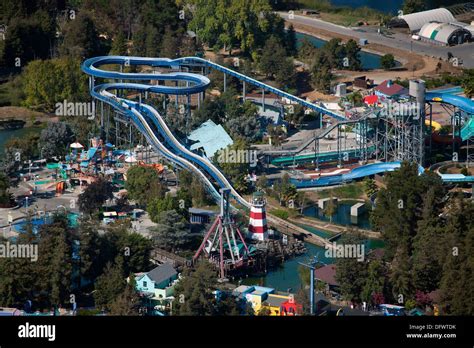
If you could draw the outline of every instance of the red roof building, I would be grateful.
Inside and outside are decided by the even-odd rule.
[[[334,264],[329,264],[315,270],[314,273],[316,279],[321,281],[329,285],[330,286],[339,286],[339,285],[335,278],[336,270],[336,265]]]
[[[375,94],[379,96],[388,97],[393,97],[397,96],[408,95],[408,90],[402,86],[396,83],[395,83],[391,80],[386,80],[381,83],[381,84],[374,88]]]

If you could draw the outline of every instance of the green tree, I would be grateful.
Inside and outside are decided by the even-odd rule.
[[[322,92],[327,93],[330,91],[331,83],[333,76],[331,70],[331,64],[327,55],[323,50],[319,50],[314,57],[311,69],[311,81],[314,87]]]
[[[262,48],[270,36],[274,35],[281,39],[285,37],[284,22],[277,14],[273,13],[270,5],[265,1],[253,0],[249,2],[245,1],[236,1],[226,0],[220,1],[214,0],[210,1],[204,0],[191,0],[187,3],[192,6],[192,19],[189,23],[188,28],[194,31],[200,39],[210,47],[215,47],[217,50],[223,48],[230,51],[234,47],[238,47],[246,55],[250,55],[255,52],[258,48]]]
[[[114,264],[110,263],[107,264],[102,275],[98,277],[95,283],[95,290],[94,295],[95,305],[99,308],[110,310],[113,303],[124,291],[127,285],[123,272],[122,260],[118,257]]]
[[[474,205],[468,200],[460,198],[456,198],[450,202],[450,208],[448,214],[448,218],[445,224],[444,232],[446,235],[445,243],[447,251],[440,284],[441,294],[441,305],[445,314],[456,315],[473,315],[474,311],[474,295],[472,289],[474,261],[473,253],[474,247]]]
[[[335,278],[340,286],[342,296],[347,300],[361,302],[362,291],[367,281],[367,269],[368,267],[367,262],[363,261],[362,262],[355,258],[342,257],[344,258],[338,258],[336,262],[336,273]],[[343,236],[338,244],[346,244],[359,245],[364,243],[360,235],[347,234]]]
[[[381,57],[381,65],[385,70],[389,70],[395,66],[395,59],[393,55],[394,54],[385,54],[385,55]]]
[[[305,108],[302,106],[298,104],[299,105],[292,106],[285,114],[285,120],[287,121],[294,126],[300,125],[304,120],[306,115],[305,114]]]
[[[50,112],[55,111],[58,116],[65,116],[68,110],[61,110],[64,101],[73,102],[84,102],[89,100],[87,76],[80,71],[80,59],[64,58],[42,61],[36,60],[29,63],[24,72],[22,86],[25,97],[24,105],[28,107]],[[72,115],[75,116],[84,116],[82,115]]]
[[[64,55],[81,58],[82,59],[104,54],[104,47],[94,22],[90,14],[85,11],[81,11],[75,19],[68,21],[64,29],[63,40],[59,51]]]
[[[179,32],[174,31],[169,27],[167,27],[163,36],[160,51],[160,56],[170,58],[172,59],[180,57],[181,35]]]
[[[149,215],[151,220],[156,223],[160,223],[160,217],[162,212],[166,211],[175,210],[175,212],[178,208],[178,203],[177,199],[169,194],[166,194],[164,198],[156,198],[150,201],[147,206],[147,211]]]
[[[361,49],[360,47],[355,40],[351,39],[345,44],[345,50],[346,56],[348,59],[348,64],[349,62],[348,69],[358,71],[362,70],[362,66],[360,58],[360,53]]]
[[[330,222],[332,222],[332,219],[335,213],[336,215],[337,211],[337,207],[338,209],[337,202],[336,204],[332,198],[328,201],[328,202],[326,206],[323,210],[324,215],[330,219]]]
[[[133,166],[127,170],[127,179],[125,183],[125,189],[127,190],[129,198],[136,201],[141,205],[146,205],[151,199],[158,198],[164,198],[166,190],[165,186],[160,181],[160,177],[158,173],[154,168],[138,166]]]
[[[195,316],[213,315],[216,302],[215,296],[213,293],[217,283],[217,276],[212,264],[208,262],[201,262],[196,266],[195,270],[188,268],[184,270],[183,277],[178,283],[175,288],[175,298],[177,299],[173,304],[174,310],[174,314],[178,315]]]
[[[11,307],[19,306],[28,299],[33,299],[32,295],[37,288],[38,274],[37,263],[25,258],[0,258],[0,306]],[[14,242],[10,241],[11,244],[37,244],[37,237],[33,231],[33,225],[31,221],[31,216],[27,216],[27,220],[22,232],[18,235],[18,239]],[[0,242],[4,243],[7,241],[0,237]]]
[[[13,196],[12,195],[9,191],[10,185],[10,181],[8,177],[5,173],[1,172],[0,173],[0,207],[5,208],[6,208],[10,207],[13,200]]]
[[[126,37],[122,31],[120,31],[116,36],[113,41],[110,53],[112,55],[126,55],[128,50]]]
[[[135,288],[135,279],[131,275],[129,283],[125,284],[125,289],[108,305],[111,315],[122,316],[134,316],[138,315],[138,311],[140,304],[140,298]]]
[[[90,216],[98,211],[103,205],[106,201],[113,198],[113,188],[110,182],[103,178],[98,179],[87,186],[83,193],[79,194],[78,201],[79,209]]]
[[[366,302],[375,305],[378,303],[374,303],[374,294],[382,294],[386,293],[386,275],[387,271],[384,266],[383,263],[377,260],[370,260],[367,271],[367,277],[361,293],[361,299]]]
[[[285,173],[280,181],[274,183],[273,188],[280,205],[286,205],[292,200],[296,198],[297,191],[295,185],[291,184],[289,174]]]
[[[82,279],[89,281],[95,280],[102,272],[102,263],[100,259],[101,249],[101,239],[97,231],[95,224],[88,220],[81,220],[78,227],[79,243],[79,266],[80,276],[78,280],[77,279],[79,286],[82,286]]]
[[[392,267],[390,275],[390,281],[392,288],[392,296],[400,303],[404,302],[409,299],[413,299],[415,292],[411,271],[412,267],[412,261],[410,257],[410,244],[406,241],[398,243],[394,257],[391,263]]]
[[[412,13],[423,11],[425,8],[425,1],[423,0],[405,0],[403,4],[402,10],[404,15]]]
[[[298,57],[303,61],[307,63],[311,63],[313,61],[314,57],[318,51],[318,50],[311,42],[307,37],[304,37],[298,50]]]
[[[426,173],[419,175],[417,164],[404,162],[399,170],[387,174],[384,179],[386,188],[381,188],[377,195],[377,203],[371,217],[374,228],[380,231],[386,241],[386,255],[390,260],[397,250],[399,244],[403,244],[403,251],[408,253],[407,258],[411,257],[412,251],[412,240],[417,233],[418,223],[422,215],[423,199],[424,195],[430,187],[433,187],[435,194],[435,200],[436,204],[441,201],[444,195],[444,189],[441,180],[438,175],[431,173]]]
[[[274,78],[278,71],[282,61],[286,60],[286,52],[284,48],[276,37],[272,36],[265,44],[263,48],[261,57],[260,58],[260,71],[270,78]]]
[[[464,90],[465,95],[469,98],[470,98],[474,97],[474,69],[464,69],[463,71],[462,80],[461,84]]]
[[[286,32],[285,39],[285,45],[287,52],[290,56],[293,56],[297,54],[297,42],[296,33],[292,24],[291,23]]]
[[[246,192],[248,189],[248,185],[245,180],[245,176],[249,173],[250,162],[255,159],[251,157],[252,151],[247,143],[243,139],[238,139],[233,144],[222,150],[215,156],[215,162],[222,170],[225,175],[236,185],[239,185],[237,189],[241,192]]]
[[[27,18],[18,18],[18,12],[9,23],[2,22],[2,24],[6,24],[8,27],[3,44],[3,50],[0,50],[0,60],[3,66],[12,67],[18,67],[17,63],[21,63],[20,67],[24,67],[29,62],[35,59],[45,59],[49,58],[52,47],[52,43],[54,42],[55,32],[54,22],[50,17],[46,11],[37,11],[34,16]]]
[[[168,211],[162,211],[159,215],[159,222],[156,227],[152,231],[152,235],[155,242],[155,245],[163,249],[174,251],[181,249],[190,241],[190,230],[187,222],[174,210],[170,210]]]
[[[55,305],[64,304],[69,301],[72,287],[72,245],[73,241],[71,231],[68,226],[68,221],[66,215],[57,215],[51,224],[42,225],[39,229],[38,234],[38,259],[34,269],[38,274],[38,278],[35,284],[36,290],[40,293],[47,294],[44,300],[48,303]]]
[[[346,97],[348,101],[352,103],[352,105],[356,107],[358,106],[362,106],[363,104],[363,98],[362,94],[358,91],[357,91],[350,94]]]
[[[68,147],[74,140],[74,134],[68,124],[64,122],[49,122],[46,128],[41,131],[40,141],[40,145],[43,151],[43,158],[51,158],[57,156],[63,156],[67,153]]]
[[[378,189],[375,180],[368,177],[367,177],[363,180],[364,186],[364,190],[367,197],[370,197],[376,193],[377,193]]]
[[[433,188],[430,188],[424,197],[423,202],[423,209],[421,219],[418,223],[417,233],[413,242],[413,282],[416,289],[427,293],[432,291],[438,289],[441,277],[443,265],[446,253],[445,243],[443,243],[444,234],[441,229],[442,224],[439,216],[441,211],[439,202],[436,202],[436,196]]]

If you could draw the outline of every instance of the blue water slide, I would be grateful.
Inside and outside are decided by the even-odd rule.
[[[210,61],[195,57],[189,57],[176,59],[118,56],[104,56],[87,59],[81,66],[82,70],[91,77],[90,82],[91,95],[96,99],[109,104],[129,118],[152,146],[166,158],[180,167],[193,171],[199,176],[213,196],[217,199],[219,194],[214,186],[210,181],[208,175],[222,188],[229,188],[233,197],[241,204],[248,207],[248,202],[238,194],[224,175],[207,159],[189,150],[176,139],[167,126],[160,114],[153,108],[147,104],[134,102],[114,95],[109,91],[128,90],[134,90],[172,95],[187,95],[204,92],[211,82],[206,76],[180,71],[185,66],[205,66],[218,70],[292,101],[303,105],[311,109],[340,120],[345,120],[344,116],[302,99]],[[107,70],[99,69],[104,65],[114,65],[126,66],[138,66],[165,67],[176,70],[168,73],[139,73]],[[95,78],[111,79],[119,82],[99,84],[95,87]],[[150,81],[174,81],[176,86],[150,84]],[[179,84],[180,80],[186,82],[185,86]],[[163,143],[157,136],[164,138]]]
[[[328,176],[323,176],[316,179],[310,180],[303,180],[291,179],[292,184],[293,184],[298,188],[321,187],[346,183],[350,181],[377,174],[381,174],[387,172],[393,171],[401,167],[401,162],[385,162],[383,163],[378,163],[370,164],[353,169],[351,172],[344,174],[340,174]],[[419,169],[420,175],[424,170],[421,166]]]
[[[474,115],[474,101],[468,98],[457,95],[446,93],[431,92],[427,92],[424,99],[428,102],[438,102],[448,104],[455,106],[469,114]]]
[[[448,93],[432,92],[427,92],[424,99],[428,102],[436,102],[448,104],[455,106],[462,110],[470,115],[469,121],[465,124],[461,130],[461,137],[463,141],[465,141],[474,136],[474,100],[461,96]]]

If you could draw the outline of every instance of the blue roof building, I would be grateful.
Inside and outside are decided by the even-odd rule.
[[[233,140],[224,129],[221,125],[217,125],[211,120],[207,120],[209,121],[204,122],[200,127],[190,133],[188,139],[196,142],[190,146],[190,150],[195,150],[200,151],[204,153],[206,157],[211,158],[220,150],[225,148],[228,146],[233,144]]]

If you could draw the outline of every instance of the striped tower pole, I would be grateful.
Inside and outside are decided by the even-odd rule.
[[[250,216],[248,229],[251,235],[252,239],[261,241],[265,241],[268,236],[266,216],[265,205],[265,201],[261,192],[258,192],[253,195],[252,205],[250,211]]]

